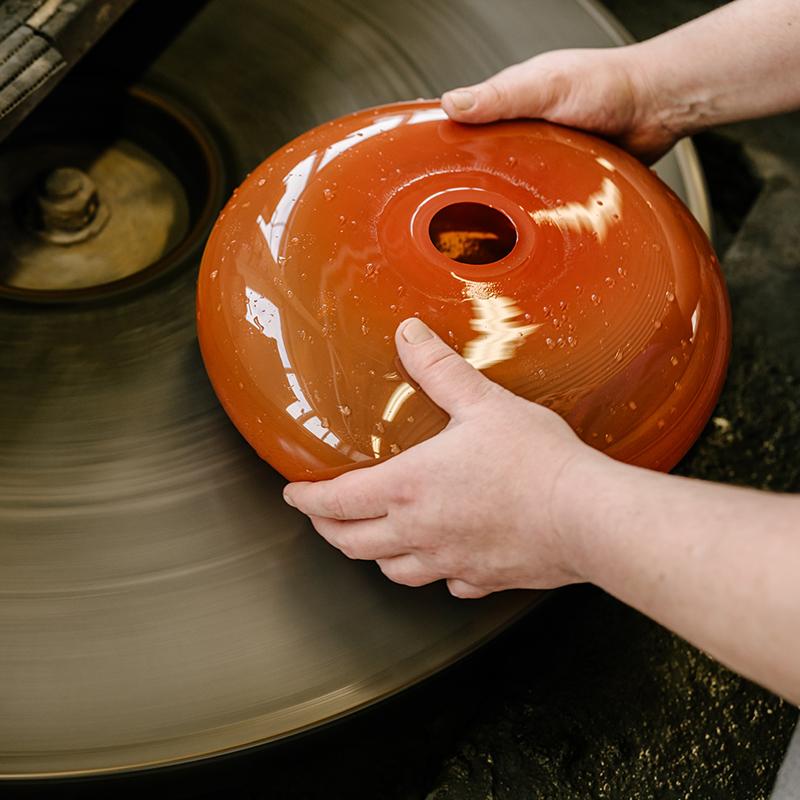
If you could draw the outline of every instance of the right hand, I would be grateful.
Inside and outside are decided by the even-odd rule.
[[[452,594],[466,599],[510,588],[550,588],[581,581],[585,552],[584,519],[593,527],[595,509],[584,504],[569,474],[578,469],[583,489],[632,471],[580,441],[565,421],[554,412],[511,393],[476,370],[415,316],[400,325],[395,338],[399,356],[409,375],[429,398],[450,415],[450,422],[440,433],[384,462],[349,472],[328,481],[291,483],[283,492],[287,502],[308,515],[321,536],[352,558],[377,561],[381,570],[392,580],[413,587],[445,579]],[[601,538],[593,536],[591,547],[602,548]]]
[[[514,118],[540,118],[596,133],[613,141],[646,163],[651,163],[666,153],[683,133],[671,130],[663,121],[656,94],[649,85],[645,71],[637,56],[637,45],[619,48],[557,50],[544,53],[503,70],[484,82],[444,93],[441,104],[451,119],[465,123],[481,123]]]

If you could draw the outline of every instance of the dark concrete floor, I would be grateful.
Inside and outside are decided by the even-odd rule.
[[[686,798],[754,800],[768,795],[798,711],[765,691],[736,676],[667,631],[593,588],[579,587],[557,593],[549,603],[477,655],[423,685],[358,717],[293,743],[192,768],[110,784],[85,783],[59,787],[58,796],[162,795],[205,797],[471,800],[525,798]],[[730,126],[698,139],[715,209],[718,246],[729,285],[736,326],[729,379],[713,420],[678,470],[684,474],[781,491],[800,490],[800,329],[796,317],[800,295],[800,115]],[[648,37],[716,6],[699,0],[672,0],[658,4],[611,0],[607,4],[638,38]]]

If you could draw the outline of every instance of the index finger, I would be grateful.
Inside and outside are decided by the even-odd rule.
[[[287,503],[308,515],[340,520],[355,520],[384,517],[388,512],[388,497],[391,484],[382,463],[369,467],[351,471],[331,480],[318,482],[297,482],[286,485],[283,495]]]

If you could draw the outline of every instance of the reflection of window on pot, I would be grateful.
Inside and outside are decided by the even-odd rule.
[[[280,359],[285,371],[285,377],[295,400],[286,407],[286,412],[306,429],[319,439],[334,448],[340,444],[340,440],[328,427],[328,420],[317,416],[312,411],[312,407],[300,386],[286,350],[280,322],[280,313],[277,307],[268,299],[249,287],[244,287],[247,301],[246,319],[259,333],[275,342]]]

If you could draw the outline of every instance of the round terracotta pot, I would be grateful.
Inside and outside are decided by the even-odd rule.
[[[197,302],[199,340],[208,374],[226,412],[258,453],[290,480],[319,480],[393,456],[440,431],[448,419],[405,375],[395,349],[394,330],[405,317],[418,315],[474,366],[505,387],[562,415],[584,441],[620,460],[659,470],[671,469],[697,438],[715,405],[723,383],[730,346],[730,312],[722,276],[709,240],[681,201],[652,171],[610,143],[574,130],[539,121],[516,121],[469,127],[449,121],[437,102],[417,101],[368,109],[314,128],[276,152],[251,173],[229,201],[210,236],[201,264]]]

